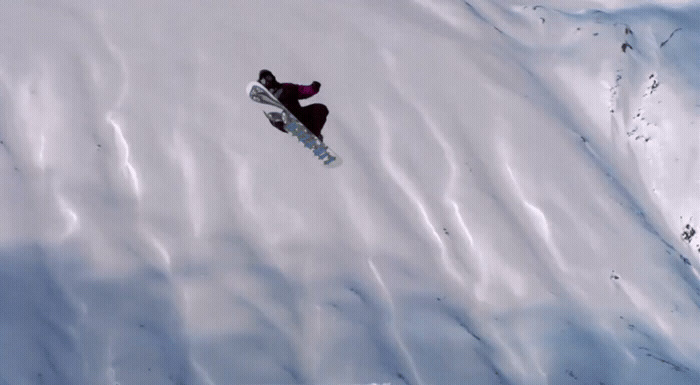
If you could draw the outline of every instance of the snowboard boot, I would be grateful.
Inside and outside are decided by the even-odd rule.
[[[284,129],[285,121],[283,113],[279,112],[267,112],[263,111],[265,115],[268,119],[272,125],[280,130],[285,131]]]

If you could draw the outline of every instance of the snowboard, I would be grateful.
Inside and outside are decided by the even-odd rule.
[[[338,167],[342,162],[341,158],[307,128],[292,114],[260,83],[254,81],[249,83],[246,89],[248,96],[255,102],[274,107],[280,111],[272,112],[263,111],[268,119],[283,121],[285,131],[298,139],[305,147],[310,149],[317,158],[323,162],[323,166],[330,168]]]

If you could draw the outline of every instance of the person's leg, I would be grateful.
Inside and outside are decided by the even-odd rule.
[[[327,119],[327,116],[329,112],[326,106],[322,104],[312,104],[303,108],[303,118],[299,118],[306,127],[320,139],[323,140],[323,135],[322,137],[321,131]]]

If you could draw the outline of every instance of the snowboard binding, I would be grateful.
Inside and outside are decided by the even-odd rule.
[[[284,112],[269,112],[263,111],[265,115],[268,119],[272,125],[281,130],[284,130],[284,127],[289,121],[288,115]]]

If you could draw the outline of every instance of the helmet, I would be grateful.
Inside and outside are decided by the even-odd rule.
[[[266,69],[264,69],[259,72],[259,77],[258,81],[263,85],[267,87],[276,84],[276,79],[272,72]]]

